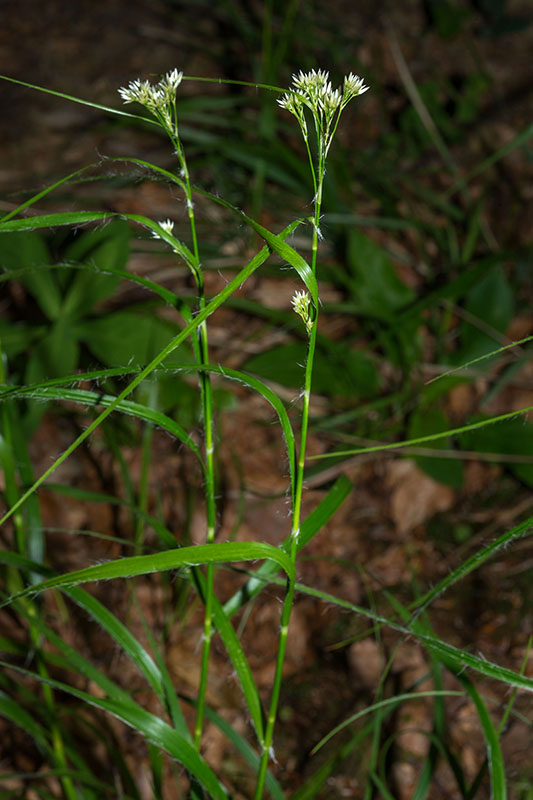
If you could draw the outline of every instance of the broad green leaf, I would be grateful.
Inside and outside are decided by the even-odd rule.
[[[378,375],[370,359],[360,350],[347,348],[341,344],[337,349],[331,343],[327,350],[318,348],[315,354],[313,372],[313,392],[330,396],[365,397],[376,391],[379,385]],[[249,359],[244,366],[246,370],[270,380],[295,388],[301,387],[303,380],[307,349],[306,343],[294,342],[288,344],[280,345]]]
[[[435,480],[454,488],[460,488],[463,484],[463,468],[462,461],[458,458],[443,458],[424,456],[415,456],[414,460],[424,472]],[[408,432],[409,438],[415,438],[448,429],[449,422],[443,411],[435,407],[426,407],[422,406],[417,409],[411,417]],[[442,439],[433,445],[433,449],[441,449],[450,453],[450,443]]]
[[[65,250],[64,257],[67,263],[75,262],[85,262],[103,271],[101,275],[83,271],[76,274],[64,300],[63,313],[75,317],[85,314],[99,301],[111,295],[118,285],[120,278],[116,275],[103,274],[107,270],[125,270],[130,251],[129,243],[132,231],[125,221],[115,220],[105,227],[84,232]]]
[[[30,384],[37,383],[45,379],[73,373],[78,362],[79,352],[79,345],[74,331],[69,320],[62,317],[59,317],[29,355],[24,378]]]
[[[347,252],[347,265],[350,271],[351,279],[350,284],[353,297],[360,313],[380,319],[385,320],[391,319],[397,310],[411,302],[414,298],[414,291],[400,280],[392,262],[383,249],[376,244],[367,236],[357,229],[351,229],[348,233]]]
[[[513,314],[514,303],[512,290],[501,266],[495,265],[482,278],[469,292],[466,298],[465,309],[468,315],[467,319],[461,324],[460,337],[461,346],[453,358],[453,362],[457,364],[481,357],[493,350],[498,343],[498,334],[505,333]],[[487,328],[493,329],[494,335],[487,334]]]
[[[80,338],[101,362],[110,366],[118,366],[133,363],[141,366],[153,359],[180,330],[176,325],[157,316],[152,309],[140,307],[136,310],[119,311],[79,323],[76,327],[76,332]],[[177,361],[181,363],[189,361],[191,357],[186,347],[175,348],[175,352],[164,362],[168,365]]]
[[[501,463],[506,463],[505,456],[512,456],[523,457],[526,463],[516,463],[512,461],[507,462],[508,468],[518,477],[529,485],[533,487],[533,424],[524,418],[520,419],[511,417],[495,425],[489,425],[479,429],[467,432],[461,435],[460,439],[462,446],[466,449],[473,450],[483,453],[501,454]]]
[[[4,271],[25,268],[37,268],[50,264],[50,255],[47,247],[42,237],[30,230],[25,230],[0,237],[0,266]],[[47,271],[40,270],[23,276],[20,279],[49,320],[57,319],[61,312],[61,294],[51,275]],[[0,233],[4,225],[0,224]]]
[[[2,351],[9,360],[29,349],[31,345],[40,340],[46,331],[46,327],[42,325],[37,325],[30,327],[24,323],[4,320],[0,319],[0,339]]]

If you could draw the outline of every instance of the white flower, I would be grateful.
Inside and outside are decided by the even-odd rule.
[[[364,85],[364,79],[350,72],[350,74],[344,78],[343,97],[343,103],[344,105],[349,102],[352,98],[365,92],[370,88]]]
[[[141,81],[138,79],[129,83],[128,87],[122,87],[117,90],[125,103],[139,102],[144,105],[148,102],[151,92],[151,87],[148,81]]]
[[[306,291],[297,290],[294,295],[291,301],[295,312],[300,316],[306,326],[307,333],[310,334],[312,329],[313,323],[309,315],[311,301],[309,295]]]
[[[166,74],[162,80],[170,87],[175,91],[181,83],[183,76],[183,71],[178,71],[176,68],[170,72]]]
[[[149,81],[141,81],[137,79],[129,83],[128,87],[122,87],[117,90],[125,103],[138,102],[153,112],[158,113],[163,115],[167,124],[171,120],[169,106],[175,102],[175,93],[183,77],[183,73],[175,69],[163,76],[163,78],[155,85],[150,84]]]
[[[168,234],[172,236],[174,226],[174,222],[169,219],[165,221],[159,221],[158,224],[160,228]],[[162,238],[157,231],[153,230],[152,233],[153,238],[158,238],[156,239]]]
[[[286,93],[282,98],[277,100],[278,104],[283,108],[293,114],[297,118],[303,133],[305,139],[307,139],[307,124],[305,118],[302,99],[299,95],[291,93]]]

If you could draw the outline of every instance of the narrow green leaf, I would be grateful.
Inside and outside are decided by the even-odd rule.
[[[117,109],[105,106],[57,91],[35,85],[24,81],[18,80],[8,76],[0,75],[0,79],[4,80],[29,88],[67,100],[93,108],[97,110],[125,117],[153,125],[159,126],[159,123],[153,119],[133,114]]]
[[[236,673],[260,744],[263,745],[264,737],[263,713],[258,691],[253,675],[240,642],[234,629],[218,599],[213,595],[212,602],[214,623],[223,641]],[[193,576],[203,598],[205,598],[206,581],[202,573],[194,568]]]
[[[206,319],[235,292],[250,275],[263,264],[270,254],[269,248],[264,246],[203,310],[199,312],[193,320],[145,367],[115,399],[108,408],[101,412],[98,416],[35,482],[3,516],[0,520],[1,526],[26,500],[77,448],[109,415],[116,407],[122,401],[185,340]],[[296,221],[287,227],[281,236],[288,236],[301,222]]]
[[[410,610],[416,609],[418,614],[427,607],[440,595],[458,581],[478,568],[501,549],[509,546],[513,540],[526,536],[531,535],[533,530],[533,517],[530,517],[512,529],[499,536],[493,541],[479,550],[467,559],[429,591],[420,597],[410,606]]]
[[[342,504],[354,487],[345,475],[341,475],[331,488],[326,496],[303,522],[300,529],[300,536],[298,544],[298,552],[305,547],[318,531],[320,531]],[[270,576],[274,575],[277,570],[276,565],[265,562],[256,572],[254,576],[249,578],[245,585],[230,598],[223,607],[227,616],[230,617],[244,606],[248,601],[259,593],[265,586]],[[281,546],[287,551],[290,545],[289,536]]]
[[[189,448],[197,457],[202,465],[202,455],[196,443],[182,427],[171,418],[158,411],[136,402],[125,400],[115,403],[116,397],[87,390],[50,387],[35,388],[35,384],[25,387],[10,387],[9,398],[22,397],[45,400],[58,400],[66,402],[73,402],[87,406],[102,406],[108,409],[113,403],[115,409],[123,413],[154,424],[170,433]],[[0,403],[5,398],[0,392]]]
[[[236,214],[263,238],[267,245],[296,270],[309,290],[314,304],[318,308],[318,286],[314,275],[310,266],[296,250],[286,243],[285,231],[277,235],[260,225],[235,206],[211,193],[195,188],[196,192],[210,199],[214,202],[230,210]],[[298,220],[296,224],[300,225],[303,220]]]
[[[41,592],[51,588],[70,588],[82,583],[119,578],[128,578],[140,575],[213,563],[224,563],[265,559],[270,559],[277,563],[286,573],[291,583],[295,578],[295,568],[290,559],[282,550],[267,544],[251,542],[226,542],[185,547],[154,554],[123,558],[61,575],[49,579],[14,595],[0,603],[0,607],[8,605],[14,600]]]
[[[383,708],[394,708],[398,705],[407,700],[419,699],[427,697],[446,696],[464,696],[464,692],[451,690],[431,690],[420,692],[410,692],[397,695],[375,703],[352,715],[335,727],[314,746],[311,751],[312,756],[317,753],[329,740],[342,730],[368,714]]]
[[[340,456],[348,456],[366,453],[377,452],[405,447],[442,439],[479,429],[495,423],[510,419],[522,414],[526,414],[533,411],[533,406],[531,406],[471,423],[463,426],[438,433],[393,443],[383,444],[379,444],[369,447],[335,451],[314,456],[309,456],[310,460],[326,458],[337,458]]]
[[[20,269],[7,271],[0,275],[0,283],[9,280],[20,280],[26,273],[44,270],[80,270],[100,276],[110,275],[135,283],[146,288],[163,299],[167,303],[175,308],[179,302],[177,295],[164,287],[148,279],[124,270],[117,269],[109,266],[102,267],[92,264],[60,263],[46,265],[41,267],[25,267]]]
[[[377,624],[386,626],[404,635],[415,637],[441,660],[448,658],[450,662],[456,664],[458,669],[465,668],[470,668],[489,678],[493,678],[510,686],[524,689],[533,693],[533,679],[520,674],[485,659],[473,655],[467,651],[453,646],[433,636],[423,634],[410,627],[406,627],[393,620],[376,613],[367,608],[361,607],[332,595],[297,582],[295,586],[295,591],[320,599],[327,604],[332,604],[351,611],[371,620]],[[284,586],[284,581],[274,576],[265,579],[264,582]]]
[[[32,716],[15,700],[6,695],[3,691],[0,691],[0,715],[13,722],[33,738],[39,748],[51,756],[52,750],[48,740],[48,733],[42,725],[34,720]]]
[[[63,683],[49,678],[45,679],[19,667],[0,662],[3,667],[9,667],[67,693],[83,701],[89,705],[105,710],[141,734],[150,742],[162,748],[181,763],[191,774],[195,776],[210,794],[212,800],[228,800],[229,796],[205,761],[198,753],[192,745],[161,719],[143,709],[132,702],[124,703],[111,699],[101,699]]]

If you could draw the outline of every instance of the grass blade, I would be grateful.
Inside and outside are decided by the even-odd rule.
[[[316,533],[320,531],[342,504],[353,489],[351,482],[342,474],[337,480],[326,496],[301,525],[300,536],[298,544],[298,551],[306,546]],[[270,577],[276,573],[277,569],[274,564],[264,563],[256,572],[254,576],[249,578],[245,585],[234,594],[224,605],[224,610],[229,618],[233,615],[264,588]],[[288,537],[281,546],[286,549],[290,546]]]
[[[148,741],[163,749],[180,762],[205,788],[210,794],[211,800],[228,800],[228,795],[206,762],[188,741],[161,719],[143,709],[128,698],[128,702],[122,702],[112,699],[101,699],[56,680],[50,678],[44,679],[29,671],[0,661],[1,666],[15,670],[21,674],[36,678],[50,686],[66,692],[90,705],[108,712],[143,735]]]
[[[33,595],[52,588],[64,588],[69,589],[82,583],[119,578],[128,578],[151,573],[207,564],[235,562],[262,559],[270,559],[277,563],[279,567],[285,571],[290,581],[294,583],[295,569],[289,557],[280,549],[267,544],[251,542],[225,542],[206,545],[190,546],[155,554],[123,558],[57,576],[30,587],[3,601],[0,606],[3,607],[20,598]]]

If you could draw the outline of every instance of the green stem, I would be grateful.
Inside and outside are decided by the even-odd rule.
[[[204,431],[206,519],[206,541],[209,545],[215,541],[216,518],[214,451],[214,421],[212,387],[209,372],[202,370],[199,377]],[[213,609],[213,588],[214,566],[210,563],[207,568],[206,580],[204,621],[200,680],[197,699],[197,709],[194,733],[195,745],[199,750],[202,736],[211,642],[213,631],[212,619]],[[199,310],[204,311],[206,304],[203,276],[200,266],[199,253],[191,185],[187,163],[178,133],[176,114],[175,118],[175,135],[170,136],[175,145],[186,189],[186,197],[195,266],[195,277],[199,298]],[[209,366],[209,355],[207,325],[204,320],[198,328],[195,352],[199,366]]]
[[[272,744],[281,688],[283,668],[294,595],[294,588],[289,582],[282,611],[280,635],[276,664],[269,710],[265,728],[265,733],[254,799],[259,800],[263,797],[264,787],[269,760],[272,756]],[[312,378],[317,332],[318,308],[316,310],[310,334],[305,373],[299,454],[296,470],[295,493],[293,508],[290,547],[290,558],[294,565],[296,560],[300,527],[303,485],[310,405]],[[319,220],[321,207],[324,166],[320,158],[319,167],[319,178],[316,192],[312,247],[312,273],[316,276],[317,262]]]

